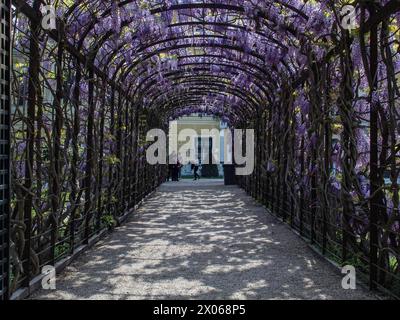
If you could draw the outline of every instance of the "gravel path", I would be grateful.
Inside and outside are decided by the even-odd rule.
[[[287,227],[268,214],[264,209],[237,187],[226,187],[219,181],[202,180],[198,183],[191,182],[169,183],[162,186],[145,204],[139,211],[140,216],[131,218],[127,223],[87,252],[57,277],[57,291],[39,291],[32,297],[36,299],[375,299],[373,295],[360,287],[353,292],[341,289],[341,275],[327,263],[319,258],[312,250]]]

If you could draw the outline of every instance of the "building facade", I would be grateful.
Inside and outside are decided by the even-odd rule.
[[[223,177],[223,166],[225,158],[224,146],[225,142],[224,137],[223,130],[227,128],[226,124],[222,122],[218,117],[206,116],[199,114],[195,114],[183,117],[170,123],[169,137],[170,155],[173,149],[172,146],[176,146],[178,151],[178,157],[182,158],[183,155],[179,153],[182,147],[190,141],[194,142],[193,148],[197,154],[193,155],[202,168],[205,163],[205,158],[209,156],[208,164],[212,163],[212,157],[218,156],[218,158],[213,162],[217,164],[219,177]],[[216,150],[217,146],[215,144],[215,137],[209,134],[205,134],[206,131],[210,132],[216,129],[219,133],[219,154],[213,154],[212,149]],[[188,129],[191,130],[195,136],[185,141],[179,141],[178,137],[181,132]],[[193,175],[190,164],[185,164],[182,169],[182,176],[187,177]],[[189,154],[185,155],[189,157]]]

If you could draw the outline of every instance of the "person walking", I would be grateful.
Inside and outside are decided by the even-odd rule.
[[[199,180],[200,180],[200,177],[198,173],[199,169],[199,166],[197,162],[192,164],[192,169],[194,173],[194,181]]]
[[[178,161],[177,165],[178,175],[178,182],[182,177],[182,168],[183,166],[179,160]]]
[[[173,176],[173,168],[174,166],[170,164],[167,166],[168,170],[167,168],[168,173],[167,177],[167,181],[168,183],[171,179],[172,182]]]
[[[172,181],[173,182],[178,182],[179,180],[179,165],[178,158],[175,152],[172,152],[170,156],[169,163],[169,167],[168,165],[169,171],[169,173],[168,182],[170,177]]]

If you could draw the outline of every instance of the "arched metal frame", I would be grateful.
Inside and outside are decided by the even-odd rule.
[[[48,33],[54,41],[65,40],[65,49],[75,61],[77,79],[75,86],[76,110],[79,110],[80,92],[79,84],[88,84],[88,99],[84,111],[88,113],[86,166],[83,193],[85,198],[83,219],[77,219],[85,224],[84,244],[88,244],[90,232],[89,227],[90,217],[95,213],[91,207],[91,196],[99,190],[92,190],[91,181],[95,174],[93,166],[95,145],[94,98],[100,96],[94,92],[100,82],[105,88],[104,100],[110,99],[108,114],[110,121],[109,133],[117,137],[117,146],[111,147],[116,149],[122,165],[116,169],[110,169],[109,176],[123,177],[123,189],[116,195],[130,203],[129,208],[154,189],[154,184],[145,184],[141,191],[133,182],[151,180],[151,172],[144,170],[143,153],[140,161],[130,155],[130,151],[137,148],[137,141],[156,114],[167,121],[177,110],[183,112],[204,104],[204,98],[210,95],[218,99],[235,125],[245,128],[252,125],[257,131],[257,166],[255,175],[240,179],[240,185],[256,198],[260,199],[280,217],[321,248],[323,255],[328,251],[328,223],[325,212],[316,203],[318,199],[317,188],[318,180],[310,168],[317,163],[317,147],[307,154],[304,147],[295,148],[296,137],[288,138],[287,132],[294,132],[296,108],[293,104],[293,91],[306,83],[310,87],[314,84],[314,105],[318,106],[321,98],[315,89],[321,79],[320,68],[325,68],[332,57],[336,57],[344,51],[340,42],[323,61],[310,63],[309,68],[301,69],[297,76],[292,64],[288,66],[282,58],[278,66],[267,66],[264,57],[255,50],[246,51],[236,43],[237,39],[227,36],[227,30],[246,33],[245,27],[223,23],[208,23],[204,21],[188,21],[175,23],[165,26],[170,31],[177,27],[188,26],[204,28],[222,27],[226,33],[196,35],[183,32],[173,37],[154,39],[133,49],[127,48],[129,43],[123,42],[113,49],[100,53],[101,49],[109,47],[112,41],[113,31],[93,40],[93,32],[97,23],[111,14],[111,9],[105,9],[83,26],[83,36],[74,43],[59,33],[61,24],[59,19],[57,30]],[[369,276],[371,288],[376,289],[380,283],[378,255],[385,250],[378,241],[379,227],[376,212],[380,210],[380,199],[372,198],[368,209],[370,221],[370,249],[366,255],[362,249],[358,251],[370,266]],[[302,168],[300,176],[285,176],[284,170],[279,170],[279,177],[261,177],[261,164],[268,161],[268,156],[274,157],[282,167],[286,168],[289,160],[285,152],[291,152],[298,158]],[[245,10],[242,6],[219,3],[193,3],[149,8],[151,16],[166,12],[197,9],[225,10],[244,15]],[[158,88],[157,74],[154,70],[148,74],[146,68],[153,58],[162,53],[177,54],[179,63],[176,70],[170,70],[166,67],[161,70],[170,84],[167,90]],[[371,171],[372,185],[377,192],[382,185],[376,158],[378,151],[378,114],[372,109],[371,130],[375,136],[371,144]],[[342,241],[341,263],[345,263],[353,248],[347,246],[355,232],[346,229],[349,207],[333,196],[336,211],[343,210]],[[272,31],[279,24],[265,13],[257,13],[256,19],[265,28],[261,31],[252,30],[270,44],[284,50],[288,49],[266,31]],[[399,4],[391,0],[366,22],[362,31],[372,30],[387,17],[399,10]],[[243,74],[250,78],[256,90],[222,82],[236,74]],[[24,0],[13,0],[31,21],[39,22],[40,18]],[[288,24],[285,31],[292,41],[306,42],[307,35],[299,33],[293,24]],[[296,19],[308,21],[309,17],[300,10],[282,1],[274,1],[292,13]],[[65,15],[66,23],[76,23],[75,18],[80,15],[80,2],[76,2]],[[310,174],[308,191],[296,190],[296,179],[306,178],[305,172]],[[8,267],[8,244],[0,248],[0,267]],[[182,55],[180,50],[194,47],[203,49],[204,54],[189,56],[186,50]],[[321,122],[315,121],[318,133],[329,135],[329,126],[322,127]],[[128,50],[136,50],[133,61],[125,61],[124,54]],[[220,80],[209,68],[213,65],[220,65]],[[8,224],[8,212],[0,211],[0,220]],[[233,107],[225,97],[237,97],[238,105]],[[8,226],[0,223],[0,233],[7,236]],[[9,142],[6,138],[0,151],[5,153]],[[192,44],[187,41],[196,37],[204,41]],[[127,0],[116,4],[121,8],[133,1]],[[32,276],[28,273],[23,285],[28,286]],[[325,148],[324,160],[329,161],[329,148]],[[7,123],[1,123],[4,134],[8,134]],[[120,29],[128,28],[131,21],[124,21]],[[4,268],[1,273],[5,280],[10,274]],[[4,299],[7,295],[6,286],[0,287]],[[218,53],[209,53],[209,48],[219,48]],[[329,146],[329,137],[321,137],[325,144]],[[55,262],[54,254],[55,246],[52,242],[52,262]],[[117,211],[126,210],[122,205],[117,205]],[[10,4],[6,0],[2,0],[3,8]],[[107,72],[108,68],[114,70],[110,78]],[[180,90],[175,90],[176,85],[185,84]],[[278,87],[285,87],[283,91],[275,92]],[[104,161],[102,153],[99,159],[102,165]],[[72,253],[76,249],[72,239]],[[93,42],[85,48],[88,39]],[[26,265],[29,271],[29,253]],[[275,136],[277,144],[270,140]],[[341,111],[345,117],[348,110]],[[322,177],[323,182],[327,184],[326,177]],[[292,181],[292,186],[288,186],[287,181]],[[220,44],[215,39],[224,40]],[[72,227],[77,222],[74,217]],[[58,92],[61,99],[64,93]],[[30,249],[29,241],[25,248]],[[314,110],[313,117],[319,110]],[[54,211],[58,208],[55,202]]]
[[[170,7],[163,7],[155,8],[150,10],[151,14],[157,14],[169,11],[191,9],[216,9],[231,10],[240,13],[244,13],[244,9],[240,6],[204,3],[205,4],[186,4],[174,5]],[[163,52],[167,52],[181,48],[191,47],[187,45],[175,45],[169,48],[164,48],[158,51],[156,50],[152,50],[151,54],[145,56],[145,59],[130,64],[129,68],[125,71],[121,81],[138,65],[144,63],[142,62],[152,57],[156,54]],[[86,38],[99,20],[95,19],[90,23],[83,35],[79,40],[78,47],[81,48]],[[216,45],[220,46],[224,50],[233,50],[242,51],[241,48],[233,45],[222,45],[210,43],[205,44],[199,44],[198,47],[212,47]],[[102,39],[95,45],[93,53],[96,54],[97,49],[111,36],[111,32],[102,37]],[[283,6],[287,6],[288,9],[293,10],[307,21],[308,17],[306,15],[287,4],[281,3]],[[158,44],[171,42],[174,39],[163,39],[165,40],[157,41],[148,45],[147,48],[151,47]],[[115,50],[113,55],[110,56],[109,61],[104,65],[108,65],[112,56],[122,50],[124,45],[121,45]],[[111,12],[107,10],[100,15],[100,18],[104,18]],[[121,8],[126,5],[131,1],[124,1],[118,4]],[[175,40],[181,40],[187,38],[193,38],[193,36],[185,36],[183,37],[176,37]],[[122,29],[129,25],[130,21],[125,21],[121,26]],[[214,37],[210,35],[198,36],[205,39]],[[267,15],[260,14],[260,18],[268,20]],[[264,59],[255,53],[249,53],[262,60]],[[295,34],[293,29],[288,28],[288,32]],[[205,26],[204,22],[199,21],[199,26]],[[122,62],[117,68],[117,70],[122,68],[123,64]],[[275,44],[280,45],[278,41],[272,39]],[[191,22],[191,25],[196,25],[198,22]],[[166,28],[175,28],[173,24]],[[232,27],[237,28],[237,26],[231,25],[229,26]],[[142,50],[147,49],[144,46]],[[71,8],[70,14],[73,9]]]

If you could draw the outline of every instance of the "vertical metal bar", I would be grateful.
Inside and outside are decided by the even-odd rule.
[[[122,93],[123,92],[119,92],[118,97],[117,121],[116,137],[117,141],[117,147],[116,154],[118,159],[118,163],[116,167],[116,182],[117,186],[116,191],[116,197],[118,201],[116,205],[117,210],[116,215],[121,215],[123,204],[123,192],[121,182],[123,179],[123,140],[123,121],[124,113],[123,115],[124,97]]]
[[[281,211],[281,201],[282,197],[281,192],[282,182],[281,180],[283,168],[282,170],[282,151],[281,147],[282,131],[283,131],[281,127],[280,126],[282,119],[282,109],[278,111],[278,117],[276,127],[277,136],[278,140],[274,142],[276,150],[276,156],[278,167],[277,175],[276,180],[276,187],[274,192],[275,204],[275,210],[272,211],[275,212],[279,217],[282,212]]]
[[[292,228],[295,228],[295,216],[296,212],[294,211],[296,210],[295,203],[295,193],[296,193],[294,184],[295,178],[295,173],[293,169],[290,170],[292,174],[290,178],[291,184],[290,189],[291,187],[290,206],[290,224]],[[291,155],[292,155],[291,159],[292,163],[291,165],[293,166],[293,162],[296,157],[296,133],[295,135],[296,129],[296,124],[294,107],[292,105],[291,112],[291,123],[292,121],[291,130]]]
[[[369,43],[369,69],[370,103],[370,182],[371,186],[370,195],[370,239],[370,266],[370,289],[377,289],[378,279],[378,270],[379,240],[378,231],[379,215],[384,204],[384,195],[381,187],[383,179],[380,174],[379,151],[379,104],[373,100],[373,94],[377,91],[378,59],[379,54],[378,45],[378,25],[373,25],[370,30]],[[366,17],[366,7],[371,18],[375,18],[376,12],[376,8],[373,2],[361,6],[361,22],[360,29],[361,51],[365,55],[365,50],[364,35],[366,32],[364,28]]]
[[[108,167],[108,201],[107,200],[108,206],[108,210],[107,210],[109,215],[114,215],[112,202],[113,202],[114,177],[113,172],[114,172],[114,168],[112,163],[110,163]],[[115,87],[111,87],[110,112],[110,135],[114,137],[115,129],[115,111],[116,95],[116,91]],[[112,144],[109,151],[110,155],[114,155],[115,151],[115,146]]]
[[[378,215],[381,210],[382,201],[381,192],[381,182],[379,170],[379,150],[378,146],[379,142],[378,123],[378,106],[373,103],[372,102],[370,114],[370,142],[371,146],[370,157],[370,171],[371,189],[370,212],[370,287],[372,290],[377,289],[378,275],[378,248],[379,244],[378,239],[378,222],[379,224]],[[374,77],[372,79],[376,79],[378,54],[378,31],[376,26],[371,29],[370,41],[371,61],[371,73]],[[377,86],[376,81],[373,86],[374,90]]]
[[[88,111],[87,126],[86,158],[86,169],[84,186],[85,192],[85,203],[84,207],[85,225],[85,243],[88,243],[91,234],[90,225],[92,217],[92,185],[93,165],[94,153],[93,155],[94,147],[94,115],[95,111],[94,92],[94,86],[95,78],[93,70],[91,68],[89,75]]]
[[[36,113],[39,102],[40,88],[39,74],[40,68],[40,60],[39,37],[40,32],[39,22],[31,20],[30,23],[30,35],[29,70],[28,102],[27,119],[27,155],[25,161],[25,183],[24,188],[29,191],[25,197],[24,210],[25,236],[25,240],[23,258],[23,268],[25,277],[22,286],[29,287],[31,275],[31,240],[33,197],[33,189],[32,191],[34,177],[35,143],[35,125]],[[40,1],[33,1],[33,10],[38,13],[40,6]],[[37,184],[39,189],[39,179],[37,179]]]
[[[272,108],[268,111],[268,121],[267,140],[267,144],[266,142],[267,150],[267,156],[266,154],[268,165],[268,170],[269,168],[271,159],[272,151],[272,119],[273,121],[272,115],[273,113]],[[271,187],[272,179],[270,173],[271,172],[267,172],[266,185],[266,193],[265,195],[268,208],[271,209],[271,203],[272,205],[271,198]]]
[[[100,125],[99,129],[100,133],[99,142],[99,166],[97,178],[97,190],[98,196],[97,207],[97,211],[96,226],[97,232],[100,232],[101,226],[101,220],[103,208],[103,201],[102,197],[103,189],[103,183],[104,161],[104,149],[105,127],[105,115],[106,105],[107,85],[105,79],[102,79],[101,84],[104,90],[102,94],[100,110]]]
[[[311,229],[311,244],[314,244],[316,241],[316,230],[317,200],[317,179],[316,172],[312,172],[311,183],[311,203],[310,201],[311,207],[311,223],[310,227]],[[312,153],[312,165],[314,168],[317,164],[317,151],[314,146],[314,149]]]
[[[61,190],[60,186],[61,162],[61,138],[63,123],[64,122],[62,106],[63,92],[63,69],[64,49],[63,26],[60,26],[57,53],[56,68],[56,96],[54,100],[54,109],[56,112],[54,131],[54,145],[53,152],[54,156],[53,160],[54,166],[54,173],[52,179],[52,192],[51,196],[52,212],[51,252],[52,265],[55,265],[56,255],[56,247],[58,227],[58,216],[60,208],[60,194]]]
[[[124,141],[125,141],[123,145],[124,149],[123,156],[123,177],[122,200],[123,210],[125,211],[129,210],[129,170],[128,172],[129,164],[129,159],[131,144],[130,145],[131,140],[129,139],[130,129],[130,119],[129,115],[130,104],[128,100],[129,99],[125,99],[125,104],[124,108],[125,108],[124,112],[125,116],[124,121],[125,119],[124,132]],[[123,215],[126,212],[122,212]]]
[[[1,51],[0,56],[0,70],[1,76],[0,80],[1,92],[0,99],[1,103],[0,110],[0,203],[0,300],[7,300],[10,295],[9,289],[10,273],[9,247],[10,245],[10,189],[11,185],[10,176],[10,124],[11,102],[11,87],[10,83],[11,77],[11,22],[11,5],[9,0],[1,0],[0,3],[0,30]]]
[[[304,217],[305,201],[304,197],[305,197],[304,187],[301,187],[299,193],[299,231],[301,236],[305,235],[304,234]],[[300,151],[300,171],[301,177],[303,180],[303,176],[305,169],[305,141],[304,137],[301,138]],[[303,116],[302,118],[302,123],[303,121]]]
[[[81,196],[78,189],[79,184],[78,182],[78,178],[79,144],[80,120],[79,114],[80,102],[80,85],[82,74],[81,66],[78,60],[76,60],[76,67],[75,82],[73,96],[74,107],[73,130],[73,135],[72,140],[73,150],[71,170],[71,203],[72,207],[70,221],[70,233],[71,255],[75,249],[76,218],[75,220],[77,210],[79,205]]]
[[[332,146],[330,118],[330,112],[329,89],[330,85],[329,72],[330,67],[329,64],[326,64],[323,69],[324,89],[323,87],[324,93],[324,141],[324,165],[323,184],[325,189],[329,184],[329,180],[331,169],[331,152]],[[323,239],[322,250],[324,256],[327,252],[328,240],[328,218],[330,215],[330,208],[328,194],[324,198],[324,204],[322,212],[323,218]]]
[[[263,142],[262,140],[261,123],[262,119],[261,115],[257,115],[257,126],[256,143],[257,141],[256,148],[256,155],[257,153],[256,160],[256,172],[255,170],[256,185],[255,196],[258,201],[260,201],[261,182],[260,165],[262,162],[262,157],[261,146]]]
[[[131,102],[129,105],[129,118],[127,121],[129,124],[129,130],[128,135],[130,135],[128,140],[129,142],[129,150],[127,150],[127,169],[126,176],[128,185],[127,186],[127,196],[126,198],[128,210],[133,208],[132,201],[132,196],[133,190],[132,188],[133,178],[132,174],[134,157],[133,156],[133,152],[135,132],[134,133],[135,127],[135,117],[134,104]]]
[[[329,124],[328,119],[325,119],[324,133],[325,137],[324,150],[325,154],[325,158],[324,187],[328,184],[330,172],[330,162],[331,156],[330,151],[331,147],[330,128]],[[325,204],[322,211],[323,219],[323,238],[322,251],[324,256],[327,252],[328,236],[327,232],[328,230],[328,223],[327,219],[330,214],[329,208],[329,201],[324,200]],[[328,108],[325,102],[325,116],[328,117]]]
[[[282,203],[280,208],[282,220],[286,222],[288,215],[288,208],[287,204],[288,200],[288,190],[286,181],[285,176],[287,174],[288,164],[288,154],[284,151],[288,149],[288,137],[287,132],[289,124],[289,110],[292,106],[291,107],[292,102],[290,97],[285,97],[285,104],[287,106],[284,110],[284,117],[283,115],[284,122],[283,141],[282,163],[281,182],[281,188],[282,192],[281,193]],[[292,94],[289,90],[288,93]]]
[[[263,113],[262,124],[262,129],[263,141],[261,149],[262,149],[262,161],[261,166],[265,166],[267,160],[267,123],[268,125],[267,118],[267,113],[265,112]],[[266,190],[266,177],[264,173],[262,180],[261,200],[263,205],[265,206],[267,205]],[[263,172],[263,170],[261,167],[261,172]]]
[[[132,191],[132,199],[131,199],[134,208],[137,204],[138,200],[138,176],[139,168],[138,157],[139,139],[138,141],[139,133],[139,113],[137,104],[135,104],[133,108],[135,114],[134,117],[134,126],[133,133],[134,131],[133,143],[133,147],[132,145],[133,151],[132,164],[133,166],[132,171],[133,187],[131,193]]]

